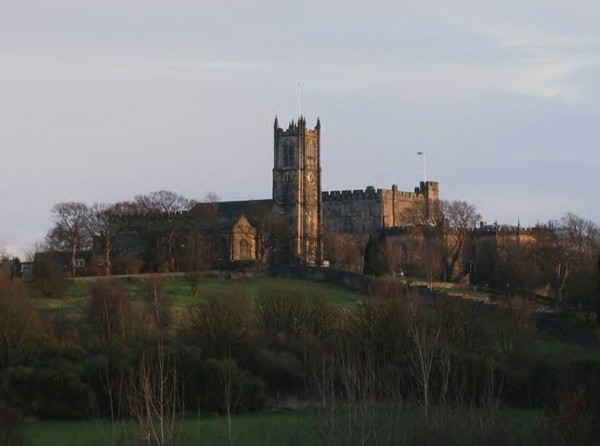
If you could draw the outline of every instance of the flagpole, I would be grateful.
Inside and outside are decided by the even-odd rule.
[[[298,83],[298,90],[297,94],[298,104],[298,117],[301,117],[301,85],[302,84]]]
[[[420,151],[416,154],[423,156],[423,169],[424,181],[426,184],[427,180],[426,163],[426,153],[422,151]]]

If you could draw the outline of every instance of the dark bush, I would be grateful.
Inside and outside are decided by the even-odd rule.
[[[131,336],[133,329],[131,326],[131,318],[132,314],[128,296],[123,292],[116,282],[108,281],[99,281],[94,283],[91,289],[91,297],[89,303],[87,315],[88,321],[92,329],[97,335],[102,344],[108,346],[113,346],[117,344],[123,345]]]
[[[386,274],[389,270],[385,255],[382,248],[382,242],[378,237],[370,236],[365,247],[364,256],[364,263],[363,274],[369,275],[380,276]]]
[[[333,329],[334,313],[327,303],[327,297],[322,288],[307,284],[289,283],[282,281],[263,285],[259,290],[259,294],[255,305],[255,309],[259,329],[269,337],[282,337],[287,341],[300,339],[311,336],[322,338],[327,336]]]
[[[535,430],[536,444],[553,446],[574,445],[590,445],[597,444],[600,437],[600,425],[598,421],[600,413],[598,400],[585,394],[583,386],[575,390],[565,391],[554,403],[545,410],[542,418]]]
[[[235,356],[242,346],[251,339],[253,322],[252,312],[248,298],[242,290],[235,290],[230,292],[207,296],[206,301],[202,302],[192,309],[188,315],[183,334],[190,344],[200,347],[207,357],[226,358]]]
[[[222,412],[233,413],[258,410],[264,407],[266,399],[266,387],[264,382],[248,371],[240,368],[233,359],[210,359],[205,363],[204,396],[204,409],[216,410]]]
[[[90,389],[86,381],[87,377],[83,362],[86,352],[77,347],[64,344],[46,348],[35,361],[28,365],[17,366],[6,369],[2,377],[2,386],[0,390],[0,399],[29,417],[48,419],[79,419],[86,418],[90,412]]]
[[[17,281],[0,271],[0,371],[6,367],[18,365],[30,361],[42,342],[46,331],[35,309],[27,297],[21,283]]]
[[[272,395],[287,395],[301,392],[306,383],[306,376],[303,361],[295,354],[289,351],[262,348],[254,357],[251,363],[252,370],[262,379],[268,384],[269,392]]]
[[[19,423],[22,419],[22,415],[19,411],[5,407],[0,403],[0,446],[20,446],[25,445],[25,440],[19,428]]]
[[[32,284],[34,289],[46,297],[60,297],[65,293],[68,283],[66,277],[66,273],[62,268],[57,254],[50,252],[36,254],[32,272],[34,277]]]

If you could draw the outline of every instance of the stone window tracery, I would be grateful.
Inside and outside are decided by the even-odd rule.
[[[294,163],[294,143],[291,141],[287,141],[283,143],[283,161],[284,165],[289,166],[293,165]]]
[[[312,140],[308,140],[307,145],[307,157],[310,158],[314,159],[316,156],[316,146],[315,141]]]
[[[250,247],[248,241],[245,239],[241,239],[239,243],[240,255],[240,259],[245,259],[250,258]]]

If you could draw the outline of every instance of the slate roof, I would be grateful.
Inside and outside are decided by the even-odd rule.
[[[195,206],[190,213],[193,215],[196,212],[201,213],[205,207],[216,206],[218,217],[218,225],[221,230],[231,229],[242,215],[246,215],[251,225],[256,226],[257,219],[260,218],[259,213],[264,210],[271,211],[273,204],[273,199],[264,199],[260,200],[229,201],[214,203],[200,203]]]

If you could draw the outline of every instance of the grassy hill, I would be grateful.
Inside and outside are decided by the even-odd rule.
[[[183,276],[139,275],[141,276],[120,277],[113,279],[119,283],[134,302],[141,302],[143,298],[145,285],[152,280],[164,281],[162,285],[164,293],[175,314],[179,313],[201,302],[211,295],[217,295],[224,292],[237,291],[244,293],[253,301],[258,297],[262,286],[269,284],[295,288],[325,295],[330,303],[334,305],[351,305],[357,303],[360,297],[358,293],[334,285],[301,281],[290,279],[271,278],[263,276],[241,279],[235,279],[208,277],[202,279],[196,296],[193,295],[193,289],[190,281]],[[35,304],[43,313],[56,318],[76,319],[81,316],[85,306],[89,299],[91,288],[96,281],[90,279],[82,281],[70,281],[64,294],[59,297],[40,297],[33,300]],[[104,276],[96,280],[106,280]]]

